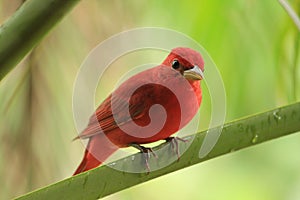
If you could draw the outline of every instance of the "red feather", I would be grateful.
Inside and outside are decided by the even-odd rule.
[[[188,70],[197,65],[203,72],[204,68],[203,59],[199,53],[189,48],[175,48],[169,55],[162,64],[153,68],[144,71],[130,78],[122,84],[110,95],[102,102],[91,117],[87,127],[77,138],[85,139],[89,139],[88,145],[81,163],[75,172],[74,175],[98,166],[112,154],[121,147],[128,147],[131,143],[142,144],[149,143],[167,138],[179,130],[189,122],[195,115],[201,103],[202,95],[199,80],[187,80],[183,75],[184,70]],[[149,115],[150,108],[156,104],[163,106],[167,115],[163,127],[157,131],[156,123],[160,123],[163,115],[163,111],[153,113],[152,120]],[[178,60],[181,68],[175,70],[171,67],[174,60]],[[144,127],[143,131],[139,131],[136,126]],[[129,92],[135,89],[131,96]],[[154,126],[147,126],[154,122]],[[179,102],[180,99],[185,102]],[[168,89],[172,86],[172,90]],[[150,135],[156,132],[156,134]]]

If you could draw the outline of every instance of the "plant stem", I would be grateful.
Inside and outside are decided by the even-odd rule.
[[[130,173],[114,169],[119,167],[125,170],[133,169],[139,166],[143,165],[143,157],[139,153],[119,160],[110,165],[116,167],[102,166],[43,188],[18,198],[19,200],[34,199],[96,199],[101,198],[119,191],[147,181],[183,168],[235,151],[240,149],[245,148],[283,136],[291,134],[300,131],[300,102],[251,116],[228,123],[223,126],[222,133],[217,143],[210,153],[204,158],[199,159],[199,150],[206,135],[206,131],[201,132],[194,135],[194,139],[186,151],[181,157],[180,160],[158,170],[148,173]],[[164,166],[169,161],[170,157],[171,147],[169,143],[163,143],[154,149],[159,159],[149,159],[150,167],[155,166]],[[158,151],[165,147],[169,147],[170,153]],[[187,146],[185,143],[179,143],[180,150]]]
[[[22,59],[48,32],[55,24],[61,20],[64,16],[79,0],[28,0],[0,27],[0,80],[2,80],[5,76],[15,65],[19,63]]]
[[[295,24],[299,31],[300,31],[300,20],[296,13],[286,0],[278,0],[279,2],[289,15]]]
[[[299,46],[300,32],[297,32],[295,36],[295,40],[294,53],[293,63],[292,70],[292,78],[293,84],[292,82],[293,90],[293,100],[295,101],[297,100],[298,92],[297,94],[298,88],[297,90],[298,82],[297,83],[298,75],[298,67],[299,51]]]

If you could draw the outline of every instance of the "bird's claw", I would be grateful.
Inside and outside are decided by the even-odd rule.
[[[135,148],[139,150],[142,154],[143,152],[144,162],[145,160],[145,165],[147,170],[147,174],[151,173],[150,172],[150,167],[149,162],[150,156],[152,153],[154,157],[157,158],[158,158],[158,157],[154,151],[153,152],[152,148],[142,146],[138,144],[134,143],[130,145],[130,146]]]
[[[189,141],[186,139],[185,139],[178,137],[169,137],[165,139],[167,141],[165,142],[170,142],[172,149],[176,154],[177,155],[177,159],[179,162],[180,158],[179,146],[178,141],[180,141],[186,143]]]

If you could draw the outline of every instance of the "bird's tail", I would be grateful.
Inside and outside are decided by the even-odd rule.
[[[94,135],[96,136],[91,137],[89,141],[82,161],[74,173],[73,176],[75,175],[94,168],[102,164],[102,162],[115,152],[118,148],[114,145],[104,136],[98,135]]]
[[[87,150],[85,150],[85,152],[84,157],[82,161],[76,170],[73,175],[75,175],[83,172],[94,168],[102,164],[102,162],[97,159]]]

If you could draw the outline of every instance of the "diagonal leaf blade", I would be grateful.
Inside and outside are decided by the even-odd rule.
[[[168,166],[150,173],[129,173],[117,170],[108,166],[103,166],[61,181],[24,195],[18,198],[20,200],[45,199],[98,199],[122,190],[158,177],[189,166],[241,149],[250,147],[260,143],[264,142],[300,131],[300,102],[290,105],[227,123],[223,127],[222,133],[217,143],[211,152],[205,158],[199,159],[199,151],[205,136],[206,131],[195,134],[195,138],[188,149],[182,156],[178,162],[175,162]],[[114,166],[121,166],[125,169],[133,168],[142,163],[142,157],[138,154],[132,155],[137,159],[131,159],[132,156],[121,159],[113,163]],[[163,165],[169,159],[169,155],[164,153],[158,154],[159,159],[153,162]],[[156,150],[170,144],[164,143],[155,148]],[[183,148],[183,143],[179,148]]]

